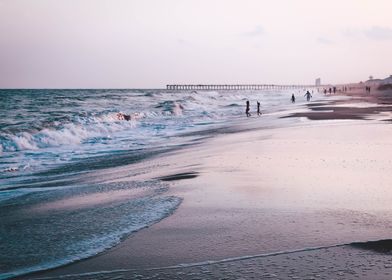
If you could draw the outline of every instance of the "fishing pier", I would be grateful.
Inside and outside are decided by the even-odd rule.
[[[317,86],[313,85],[284,85],[262,84],[169,84],[165,86],[167,90],[285,90],[296,89],[313,88]]]

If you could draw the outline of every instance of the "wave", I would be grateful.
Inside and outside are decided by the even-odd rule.
[[[86,139],[93,138],[101,138],[99,137],[111,138],[114,133],[136,128],[139,122],[145,119],[155,119],[159,124],[161,117],[174,116],[181,116],[185,107],[178,102],[172,101],[166,101],[156,107],[163,109],[159,111],[134,112],[132,113],[113,112],[84,118],[79,117],[73,122],[67,122],[63,123],[55,122],[50,123],[52,126],[18,132],[14,133],[0,133],[0,154],[7,152],[11,152],[29,150],[36,150],[49,147],[56,147],[66,145],[81,145]],[[118,113],[129,116],[129,121],[118,117]]]
[[[182,112],[184,108],[181,104],[180,102],[169,100],[161,102],[154,108],[160,108],[166,113],[172,114],[176,116],[182,115]]]
[[[135,127],[137,122],[144,115],[140,114],[129,122],[122,122],[117,118],[115,113],[111,113],[109,114],[77,121],[79,122],[59,124],[53,127],[43,128],[38,131],[25,131],[14,134],[4,133],[0,136],[0,151],[5,152],[11,152],[27,150],[36,150],[49,147],[55,147],[65,145],[80,145],[84,140],[95,137],[106,137],[110,138],[112,133]]]
[[[44,105],[36,105],[33,110],[44,119],[39,120],[25,118],[26,125],[20,122],[16,125],[11,125],[0,134],[0,153],[30,150],[37,150],[49,147],[56,147],[66,145],[81,145],[86,139],[103,137],[111,138],[114,133],[131,129],[137,128],[137,123],[146,119],[152,124],[156,121],[160,126],[166,117],[180,117],[184,116],[195,120],[207,118],[211,120],[221,119],[226,115],[233,115],[233,112],[225,112],[224,108],[242,113],[239,102],[250,97],[250,94],[238,93],[225,94],[221,92],[211,91],[200,93],[195,92],[183,94],[154,92],[143,92],[129,96],[124,96],[119,94],[103,92],[98,99],[93,95],[89,96],[87,90],[81,99],[76,94],[67,96],[60,92],[59,95],[47,98],[61,99],[67,107],[63,108],[59,105],[54,105],[48,100],[49,109],[40,108]],[[131,122],[119,121],[115,114],[121,111],[130,116]],[[130,103],[128,110],[132,108],[133,112],[123,110],[114,112],[107,109]],[[183,124],[179,122],[173,125],[182,125],[181,129],[187,126],[193,127],[192,121],[185,120]],[[102,107],[104,112],[96,112]],[[154,108],[152,102],[157,102]],[[132,105],[133,100],[138,102]],[[31,125],[25,128],[30,121]],[[173,127],[174,131],[179,127]],[[19,118],[19,114],[14,117]]]

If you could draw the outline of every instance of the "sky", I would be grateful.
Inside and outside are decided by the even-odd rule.
[[[371,75],[378,79],[392,75],[392,1],[388,0],[164,0],[0,0],[0,88],[162,88],[169,84],[237,84],[241,83],[278,84],[312,84],[320,76],[322,83],[342,83],[365,81]]]

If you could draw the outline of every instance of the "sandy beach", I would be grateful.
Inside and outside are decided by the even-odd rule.
[[[0,279],[127,280],[228,280],[259,279],[392,280],[392,36],[391,1],[234,0],[94,1],[0,0]]]
[[[392,152],[390,138],[392,130],[389,121],[392,117],[388,99],[356,95],[348,100],[340,101],[333,100],[320,103],[310,103],[302,110],[280,116],[273,127],[265,123],[267,117],[251,118],[239,124],[251,128],[235,133],[221,133],[186,148],[132,165],[132,170],[140,170],[139,175],[120,179],[134,181],[159,180],[170,184],[169,194],[182,198],[182,203],[172,215],[149,227],[132,234],[117,246],[97,256],[56,269],[31,275],[26,278],[106,279],[391,279],[392,265],[389,253],[391,247],[387,241],[376,243],[368,242],[391,239],[392,224],[392,195],[390,170],[392,166]],[[297,121],[287,126],[287,117],[293,118]],[[129,167],[123,167],[124,175]]]

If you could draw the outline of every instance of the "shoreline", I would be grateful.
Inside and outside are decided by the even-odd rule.
[[[174,214],[148,228],[133,234],[117,246],[94,257],[53,270],[27,275],[26,278],[53,276],[91,272],[97,270],[136,269],[175,265],[210,260],[216,260],[262,253],[272,253],[282,249],[290,249],[297,241],[315,246],[320,245],[320,240],[327,246],[336,241],[340,244],[352,237],[352,229],[361,230],[364,237],[369,237],[375,228],[364,226],[374,214],[368,209],[361,209],[368,193],[362,188],[358,191],[360,200],[345,209],[350,193],[339,190],[341,207],[336,209],[334,198],[328,197],[329,187],[324,181],[321,189],[309,188],[312,182],[318,178],[325,181],[329,174],[311,171],[307,178],[295,178],[305,170],[297,166],[297,162],[312,165],[316,164],[320,169],[331,170],[352,184],[348,175],[333,167],[347,165],[353,169],[361,167],[361,171],[377,168],[377,175],[391,165],[388,161],[364,167],[357,164],[354,151],[344,157],[345,163],[326,158],[335,148],[344,153],[357,142],[357,151],[364,149],[373,142],[366,133],[385,135],[380,145],[386,145],[386,135],[391,132],[387,124],[383,124],[360,120],[351,122],[337,123],[314,123],[310,126],[298,126],[253,131],[249,130],[233,134],[219,136],[207,141],[196,148],[192,147],[155,160],[164,160],[168,168],[143,175],[135,178],[139,180],[163,177],[175,179],[168,193],[185,199]],[[340,236],[334,237],[327,241],[321,231],[327,232],[331,226],[348,221],[349,225],[336,228]],[[324,161],[320,159],[318,153],[306,153],[310,144],[313,149],[324,149]],[[383,232],[382,228],[377,227],[378,232],[376,237],[388,238],[388,231]],[[377,148],[377,156],[384,159],[383,146]],[[338,140],[334,135],[328,139],[332,131],[342,134]],[[382,226],[392,224],[392,220],[381,220]],[[321,134],[324,138],[322,142],[312,138]],[[276,167],[268,172],[261,171],[267,167]],[[298,207],[298,202],[307,201],[305,206]],[[328,218],[323,226],[316,222]],[[320,207],[325,197],[327,195],[327,204]],[[377,210],[388,212],[384,205]],[[292,148],[299,149],[302,153],[294,153]],[[293,235],[293,232],[302,228],[302,232]],[[272,244],[258,244],[266,240]],[[137,270],[141,275],[148,270]],[[359,134],[364,137],[360,139],[355,139]],[[318,196],[315,192],[321,192],[323,197]],[[278,221],[281,225],[270,226]],[[348,213],[352,219],[345,220]],[[181,178],[181,173],[185,173],[185,178]],[[363,159],[371,155],[370,151]],[[330,119],[331,113],[324,120]],[[306,121],[306,125],[313,121]],[[352,186],[350,191],[356,190]],[[259,225],[254,221],[261,221]]]
[[[142,270],[136,269],[122,269],[115,271],[99,271],[87,273],[61,275],[62,279],[106,279],[188,279],[192,277],[206,279],[305,279],[313,280],[318,279],[366,279],[385,280],[390,279],[392,272],[392,262],[383,254],[377,254],[372,252],[360,250],[348,245],[332,246],[325,248],[311,248],[307,250],[301,250],[289,252],[279,252],[271,254],[255,256],[246,256],[240,259],[230,259],[213,262],[199,263],[188,265],[181,265],[169,267],[155,268]],[[57,279],[55,277],[39,278],[42,279]]]

